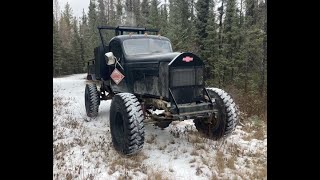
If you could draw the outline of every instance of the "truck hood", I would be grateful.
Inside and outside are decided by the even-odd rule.
[[[127,56],[126,59],[127,63],[136,62],[156,62],[165,61],[169,62],[177,56],[181,54],[181,52],[173,52],[169,53],[156,54],[140,55],[135,55]]]

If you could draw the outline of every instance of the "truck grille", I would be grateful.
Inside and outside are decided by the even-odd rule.
[[[176,101],[178,104],[195,102],[197,98],[201,97],[202,93],[203,77],[203,67],[187,67],[189,68],[183,67],[178,67],[176,68],[171,68],[170,75],[170,88]]]
[[[171,75],[170,83],[170,87],[190,86],[198,85],[202,85],[203,83],[203,71],[202,67],[195,67],[193,68],[174,68],[171,70],[170,77]]]

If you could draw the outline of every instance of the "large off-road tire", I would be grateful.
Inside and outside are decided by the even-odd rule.
[[[239,116],[239,110],[231,96],[229,94],[222,90],[217,88],[206,88],[208,92],[218,111],[214,116],[208,119],[201,119],[199,118],[194,120],[194,123],[197,129],[200,133],[204,135],[208,138],[216,140],[229,135],[231,134],[238,122]]]
[[[99,94],[97,88],[98,87],[94,84],[86,84],[85,91],[85,103],[86,113],[88,117],[96,117],[98,114],[99,107],[100,103],[100,99]]]
[[[128,93],[117,93],[113,98],[111,103],[110,112],[110,125],[112,140],[114,146],[116,150],[126,155],[130,155],[134,154],[138,152],[143,148],[144,142],[144,117],[142,109],[140,103],[136,97],[132,94]]]

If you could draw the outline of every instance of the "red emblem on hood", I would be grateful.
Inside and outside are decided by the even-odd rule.
[[[183,58],[183,61],[188,62],[189,62],[193,61],[193,57],[187,56]]]

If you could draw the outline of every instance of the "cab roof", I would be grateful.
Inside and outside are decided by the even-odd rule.
[[[120,35],[113,37],[110,41],[110,42],[114,40],[122,42],[125,40],[130,39],[142,39],[146,38],[153,39],[158,39],[163,40],[170,41],[169,39],[163,36],[155,35],[151,35],[137,34],[134,34],[130,35]]]

